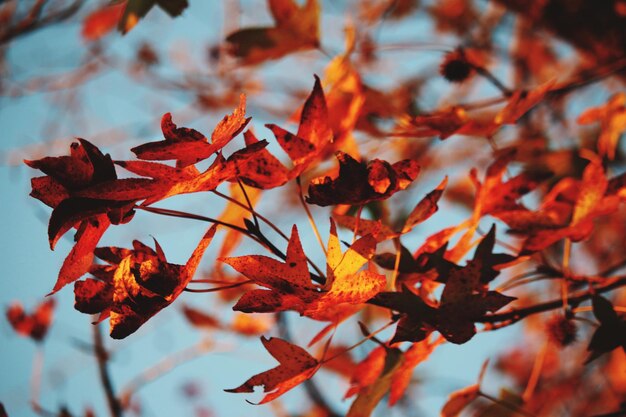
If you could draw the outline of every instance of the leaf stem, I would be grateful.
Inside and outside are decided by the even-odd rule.
[[[303,196],[302,188],[301,184],[300,177],[296,177],[296,181],[298,188],[298,192],[299,198],[308,218],[311,225],[314,233],[323,252],[325,257],[327,257],[327,254],[325,246],[321,238],[321,236],[311,213]]]
[[[371,333],[367,336],[358,342],[352,345],[340,352],[334,355],[329,358],[326,358],[321,361],[322,364],[329,362],[356,348],[369,340],[373,338],[379,333],[383,331],[396,322],[394,321],[390,321],[382,327],[375,331]]]

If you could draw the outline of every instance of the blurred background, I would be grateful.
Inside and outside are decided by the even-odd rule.
[[[432,233],[463,221],[469,214],[467,173],[472,166],[483,172],[493,153],[492,146],[482,138],[463,137],[442,141],[429,137],[394,136],[389,132],[402,130],[411,117],[456,103],[469,103],[501,97],[503,93],[490,81],[479,77],[468,83],[451,84],[438,73],[445,55],[461,45],[477,52],[494,75],[512,88],[535,86],[552,79],[565,81],[594,64],[576,49],[577,41],[532,30],[506,2],[446,0],[441,2],[320,0],[320,48],[293,52],[277,59],[242,66],[228,53],[225,36],[242,28],[274,25],[265,0],[192,0],[180,17],[172,18],[161,7],[154,7],[126,36],[88,26],[88,17],[109,3],[100,1],[0,1],[0,25],[15,30],[0,29],[0,191],[0,256],[3,271],[0,286],[0,305],[4,309],[17,300],[30,312],[52,290],[59,268],[74,242],[68,232],[52,252],[46,239],[50,209],[29,196],[30,178],[40,174],[24,165],[21,160],[66,155],[75,138],[85,138],[117,160],[131,159],[130,147],[161,139],[160,118],[171,111],[174,122],[209,135],[219,120],[237,106],[240,92],[246,94],[251,126],[259,138],[270,140],[270,150],[286,160],[264,124],[273,122],[294,132],[298,127],[296,114],[312,87],[315,73],[328,83],[330,61],[344,52],[351,29],[357,34],[352,61],[363,83],[367,113],[357,123],[354,138],[362,153],[391,161],[413,156],[423,164],[421,176],[410,189],[388,202],[392,210],[405,213],[448,174],[453,187],[435,216],[402,241],[409,248],[417,247]],[[268,405],[254,406],[244,400],[258,401],[262,396],[224,393],[257,373],[276,365],[257,337],[276,335],[266,317],[258,318],[251,336],[192,326],[182,313],[182,305],[194,306],[226,324],[236,319],[230,308],[234,302],[218,295],[184,293],[173,305],[163,310],[135,333],[121,341],[106,338],[114,387],[130,401],[129,415],[152,416],[309,416],[310,400],[301,386]],[[91,317],[76,311],[70,285],[55,294],[56,308],[49,334],[41,345],[16,335],[6,320],[0,320],[0,399],[11,417],[36,415],[31,402],[39,403],[40,415],[60,415],[64,409],[73,416],[108,415],[93,350]],[[544,342],[527,337],[519,326],[481,334],[463,346],[446,344],[437,349],[431,359],[417,368],[406,398],[394,409],[381,404],[377,416],[436,416],[450,392],[474,383],[485,360],[491,358],[484,386],[493,393],[516,383],[496,371],[497,353],[535,348]],[[129,246],[134,238],[152,246],[152,238],[158,240],[171,262],[183,264],[205,231],[207,224],[138,212],[130,224],[109,229],[99,245]],[[322,265],[323,256],[296,196],[294,183],[281,189],[264,192],[256,208],[286,232],[297,223],[307,254]],[[611,80],[561,100],[551,117],[566,119],[590,106],[600,106],[622,84]],[[156,205],[218,218],[226,206],[224,200],[205,194],[179,196]],[[334,409],[345,412],[351,401],[342,399],[350,381],[332,372],[323,371],[314,377]],[[284,316],[293,340],[304,346],[324,325],[288,313]],[[564,149],[579,139],[577,127],[557,121],[546,131],[532,133],[557,137],[556,144]],[[205,255],[199,273],[211,278],[223,235],[222,231]],[[355,321],[341,325],[335,340],[347,346],[362,337]],[[325,240],[328,236],[330,211],[315,206],[312,212]],[[516,143],[527,124],[498,133],[498,146]],[[40,17],[53,16],[26,29],[18,25],[38,3],[43,6]],[[369,342],[351,352],[355,361],[364,357],[375,345]],[[263,253],[260,247],[244,242],[234,254]],[[241,148],[243,140],[238,137],[225,153]],[[581,268],[594,269],[593,265],[575,259]],[[103,322],[102,333],[108,334],[108,322]],[[579,358],[572,350],[562,354]],[[324,172],[322,166],[308,176]],[[380,339],[393,335],[392,328]],[[229,193],[226,183],[219,190]]]

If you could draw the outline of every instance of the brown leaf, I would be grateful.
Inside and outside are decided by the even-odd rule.
[[[305,4],[300,7],[292,0],[269,0],[269,6],[276,24],[274,27],[251,28],[242,29],[227,36],[226,41],[229,45],[229,53],[240,59],[244,65],[251,65],[260,63],[267,60],[280,58],[286,55],[297,51],[316,48],[319,46],[319,6],[317,0],[307,0]]]
[[[279,362],[278,366],[269,370],[253,376],[237,388],[227,389],[224,391],[236,393],[254,392],[254,387],[263,385],[263,389],[266,394],[258,404],[263,404],[273,400],[296,386],[312,377],[319,368],[321,364],[305,350],[282,339],[273,337],[268,339],[261,337],[261,341],[270,354]]]
[[[347,154],[339,151],[335,154],[339,162],[339,175],[333,179],[327,176],[317,178],[311,181],[306,199],[307,203],[323,206],[338,204],[345,204],[360,205],[371,201],[384,200],[396,192],[405,189],[417,176],[419,172],[419,165],[414,160],[406,160],[398,162],[392,165],[385,161],[376,159],[371,161],[366,165],[360,163]]]
[[[194,326],[199,328],[210,329],[218,329],[222,327],[222,326],[219,320],[213,316],[208,314],[205,312],[187,305],[183,303],[182,310],[184,315],[188,322]]]

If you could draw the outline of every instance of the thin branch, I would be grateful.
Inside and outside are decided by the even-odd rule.
[[[99,324],[97,324],[92,326],[93,330],[94,348],[94,352],[97,362],[101,383],[105,394],[111,417],[122,417],[123,413],[121,404],[114,391],[113,385],[108,368],[108,361],[109,357],[108,353],[105,349]]]
[[[65,8],[40,18],[41,10],[45,1],[40,0],[33,6],[26,17],[0,35],[0,45],[6,44],[17,38],[25,35],[54,23],[60,22],[68,19],[78,12],[85,2],[84,0],[77,0]]]
[[[507,325],[518,321],[528,316],[564,307],[562,298],[558,298],[550,301],[519,309],[515,309],[502,313],[486,315],[476,321],[486,323],[501,323],[506,322]],[[573,295],[568,298],[568,305],[574,307],[581,303],[590,299],[593,295],[610,291],[626,285],[626,275],[606,278],[607,283],[603,285],[591,288],[583,292]]]
[[[301,184],[300,177],[296,177],[296,181],[298,188],[298,193],[300,201],[306,213],[314,233],[323,252],[325,257],[327,257],[327,252],[324,244],[321,238],[321,236],[306,202],[303,196],[302,188]]]
[[[204,339],[198,343],[168,356],[160,362],[133,378],[124,388],[121,395],[125,404],[127,404],[134,393],[144,386],[164,375],[182,364],[201,356],[214,347],[214,343],[210,340]]]

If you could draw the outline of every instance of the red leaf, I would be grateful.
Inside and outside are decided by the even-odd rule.
[[[37,306],[31,314],[27,314],[19,302],[14,303],[10,305],[6,312],[7,318],[12,327],[19,335],[32,338],[34,341],[39,342],[43,341],[52,322],[55,303],[54,298],[49,298]]]
[[[312,377],[319,368],[320,364],[318,360],[313,357],[303,349],[284,340],[273,337],[269,339],[262,337],[261,341],[270,354],[279,362],[279,366],[253,376],[237,388],[227,389],[224,391],[236,393],[254,392],[254,387],[263,385],[263,389],[266,394],[258,404],[262,404],[273,400],[296,386]]]
[[[126,1],[115,4],[108,5],[93,12],[87,16],[83,22],[82,33],[83,38],[88,41],[94,41],[101,38],[113,30],[118,24],[124,12],[126,5]]]

